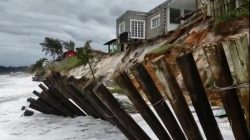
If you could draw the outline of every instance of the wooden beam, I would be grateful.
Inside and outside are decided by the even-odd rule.
[[[40,93],[35,90],[34,89],[33,94],[37,96],[39,100],[43,102],[49,106],[53,107],[58,113],[59,111],[61,115],[59,116],[67,116],[65,112],[64,114],[64,112],[60,110],[60,108],[53,106],[53,104],[49,102],[50,101],[45,98],[47,97],[45,97]]]
[[[38,103],[37,102],[34,98],[29,98],[28,97],[27,102],[31,103],[29,105],[30,109],[31,108],[45,114],[50,114],[45,108]]]
[[[136,64],[131,70],[131,71],[140,85],[144,92],[159,116],[166,127],[172,127],[172,129],[168,129],[169,133],[173,135],[171,136],[175,139],[185,139],[185,137],[178,124],[175,118],[167,104],[161,94],[152,78],[150,76],[145,67],[140,63],[141,64]]]
[[[106,120],[113,124],[117,126],[126,137],[130,140],[134,140],[136,139],[130,131],[124,126],[123,125],[114,115],[105,105],[96,95],[93,91],[94,88],[97,84],[98,83],[94,81],[90,83],[89,84],[84,90],[84,94],[82,95],[86,96],[93,105],[96,106],[96,107]]]
[[[42,107],[46,109],[49,114],[55,114],[53,115],[63,116],[63,113],[52,106],[48,104],[42,100],[40,99],[42,98],[39,98],[35,101],[42,106]]]
[[[68,116],[72,117],[74,116],[74,112],[73,114],[72,111],[67,108],[59,101],[50,96],[46,91],[42,91],[40,94],[36,94],[38,93],[37,91],[33,91],[33,92],[35,95],[39,95],[38,97],[42,99],[43,101],[52,106],[56,108],[56,109],[61,111],[62,113],[63,111],[64,116]]]
[[[246,88],[239,88],[238,91],[240,94],[241,103],[243,107],[245,114],[248,127],[248,132],[249,130],[249,93],[250,71],[250,66],[249,62],[250,58],[249,52],[250,54],[248,39],[249,38],[245,35],[239,38],[235,39],[233,39],[233,38],[228,41],[227,42],[228,47],[231,57],[234,70],[234,72],[237,85],[246,84],[249,86]]]
[[[57,79],[60,84],[64,85],[63,88],[63,90],[65,90],[68,92],[68,96],[76,103],[77,103],[79,107],[83,110],[89,115],[90,115],[95,118],[101,118],[101,116],[98,112],[95,107],[92,106],[88,100],[83,95],[83,93],[81,89],[80,91],[80,86],[78,82],[77,83],[75,77],[73,81],[72,77],[70,82],[66,77],[62,77],[59,73],[56,73]]]
[[[149,107],[135,87],[126,72],[123,72],[119,74],[115,79],[116,82],[119,86],[127,91],[126,94],[132,102],[141,115],[148,124],[153,131],[159,139],[170,140],[171,138],[166,131],[160,122]],[[167,127],[169,128],[168,125]]]
[[[236,140],[245,140],[249,139],[246,123],[241,105],[239,101],[236,89],[231,89],[229,90],[224,90],[220,92],[221,98],[226,112],[234,134]],[[229,86],[233,85],[233,81],[229,67],[223,47],[221,43],[218,44],[213,46],[205,47],[204,50],[206,56],[214,79],[217,86],[222,88],[227,87],[231,87]]]
[[[98,97],[113,114],[132,135],[138,140],[150,140],[150,138],[143,130],[128,113],[122,109],[120,105],[113,95],[109,92],[107,88],[102,84],[101,84],[97,86],[94,91]]]
[[[187,103],[183,94],[175,78],[175,76],[170,68],[168,63],[167,63],[166,59],[162,58],[158,58],[153,61],[156,70],[156,74],[163,88],[164,88],[164,92],[168,98],[171,105],[188,139],[194,140],[203,139],[198,127],[195,121]]]
[[[192,53],[189,53],[177,58],[177,63],[180,68],[182,76],[192,101],[192,103],[195,109],[200,122],[205,134],[206,138],[209,140],[223,140],[221,133],[214,116],[211,108],[201,79],[194,59]]]
[[[74,101],[85,113],[94,117],[94,118],[98,118],[98,114],[96,114],[96,110],[92,108],[91,104],[85,99],[82,95],[81,91],[80,91],[76,88],[77,84],[74,86],[71,85],[73,84],[68,84],[69,82],[58,73],[55,73],[54,76],[56,80],[57,81],[51,82],[55,83],[53,84],[61,87],[57,88],[66,96]]]
[[[66,91],[61,91],[61,92],[59,91],[58,90],[59,87],[55,87],[55,83],[54,85],[52,84],[49,89],[46,90],[44,86],[41,84],[38,86],[41,87],[45,93],[46,93],[50,96],[54,98],[55,100],[60,101],[60,102],[62,105],[63,106],[69,110],[75,115],[72,116],[79,116],[84,114],[71,102],[70,102],[68,98],[64,96],[62,92],[64,92]],[[46,80],[48,80],[47,78]]]
[[[62,94],[69,102],[69,98],[70,99],[76,104],[74,104],[70,101],[74,108],[74,113],[75,111],[77,115],[79,115],[86,116],[85,112],[83,112],[79,109],[80,107],[83,111],[81,104],[81,103],[77,102],[79,101],[75,99],[78,98],[74,96],[77,94],[68,88],[70,87],[66,84],[68,83],[67,81],[63,81],[63,77],[59,74],[57,76],[55,72],[54,74],[47,78],[46,79],[44,82],[46,84],[53,90],[54,90],[54,92]],[[95,117],[94,115],[93,117]]]
[[[82,104],[84,111],[88,112],[86,113],[94,117],[95,118],[102,118],[101,115],[102,114],[99,114],[97,110],[83,94],[84,94],[83,90],[81,93],[78,88],[78,87],[75,86],[77,85],[70,85],[70,88],[78,94],[80,96],[76,99]]]

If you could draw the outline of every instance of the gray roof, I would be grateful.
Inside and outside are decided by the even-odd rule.
[[[118,19],[125,15],[126,14],[130,13],[135,14],[142,14],[143,15],[144,13],[146,17],[147,15],[155,12],[155,10],[157,10],[159,8],[168,6],[168,5],[174,1],[177,1],[175,0],[166,0],[166,1],[157,6],[148,12],[137,11],[129,10],[128,10],[123,14],[116,19]]]
[[[142,14],[143,15],[144,13],[146,17],[147,13],[147,12],[138,11],[128,10],[126,12],[117,18],[118,19],[125,15],[129,13],[136,14]]]
[[[153,13],[156,9],[167,6],[172,2],[176,0],[166,0],[166,1],[157,6],[148,12],[148,14]]]

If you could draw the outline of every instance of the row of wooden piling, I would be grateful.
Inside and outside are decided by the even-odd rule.
[[[198,127],[181,90],[171,69],[164,56],[161,56],[152,61],[152,65],[163,89],[164,94],[167,96],[170,106],[166,103],[150,74],[142,63],[138,63],[128,70],[121,72],[115,76],[114,80],[125,92],[127,96],[157,137],[159,140],[166,140],[170,139],[183,140],[187,139],[192,140],[199,140],[203,139],[201,132]],[[83,116],[88,115],[108,121],[119,128],[128,139],[135,140],[144,140],[151,139],[132,117],[121,106],[117,100],[104,84],[96,81],[91,81],[82,83],[78,83],[74,78],[68,78],[61,76],[58,72],[48,76],[43,83],[38,86],[43,90],[40,92],[34,91],[33,93],[39,97],[37,99],[29,98],[30,107],[43,113],[74,117],[75,116]],[[239,99],[235,88],[228,90],[223,90],[223,87],[227,87],[232,85],[233,81],[222,44],[219,44],[203,48],[205,53],[216,85],[221,88],[220,95],[236,140],[245,140],[249,139],[249,132],[247,128],[245,116],[249,116],[242,109],[242,104]],[[205,135],[208,140],[222,140],[223,138],[213,113],[202,82],[194,59],[192,53],[189,53],[177,58],[177,64],[180,70],[187,88],[200,123]],[[136,87],[131,77],[136,79],[151,105],[149,106]],[[151,106],[155,110],[156,114],[152,111]],[[248,46],[244,46],[249,50]]]
[[[30,102],[30,107],[41,112],[46,114],[50,114],[59,115],[67,117],[82,116],[91,115],[95,117],[97,117],[97,116],[94,109],[90,107],[89,108],[89,104],[83,97],[82,99],[83,95],[79,94],[82,93],[72,84],[71,80],[67,78],[62,76],[58,73],[54,73],[49,76],[42,82],[44,83],[39,85],[39,86],[42,90],[41,92],[35,91],[32,92],[38,97],[37,99],[31,98],[28,99],[28,102]]]

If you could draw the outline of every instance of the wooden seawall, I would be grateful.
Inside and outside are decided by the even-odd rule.
[[[213,113],[197,68],[192,52],[177,57],[177,63],[182,75],[190,97],[202,128],[202,130],[199,129],[173,73],[169,65],[164,56],[161,56],[152,61],[151,66],[153,67],[163,89],[163,93],[160,92],[156,86],[155,82],[150,75],[143,63],[138,63],[126,71],[121,72],[113,79],[125,92],[124,94],[130,99],[132,103],[158,138],[162,140],[174,139],[179,140],[200,140],[204,139],[213,140],[222,140],[223,138]],[[63,76],[58,73],[52,73],[43,83],[38,86],[43,90],[40,92],[34,91],[33,93],[38,97],[37,99],[31,98],[27,99],[30,103],[29,107],[46,114],[51,114],[69,117],[84,116],[89,115],[109,122],[118,127],[127,138],[133,140],[146,140],[151,139],[131,116],[128,112],[121,107],[121,105],[104,84],[97,81],[86,80],[80,82],[73,77],[68,78]],[[237,39],[229,40],[230,51],[234,65],[236,83],[234,83],[227,61],[222,42],[204,47],[204,53],[212,73],[215,87],[214,88],[220,96],[228,118],[231,125],[234,136],[236,140],[249,140],[249,67],[244,65],[249,63],[249,49],[246,35]],[[149,106],[145,99],[141,95],[131,78],[131,75],[136,79],[151,105]],[[238,55],[234,50],[243,50],[248,52],[243,55]],[[165,94],[170,104],[167,103],[161,94]],[[201,135],[201,131],[205,132],[205,138]],[[155,109],[155,114],[150,107]],[[238,48],[239,44],[242,47]]]

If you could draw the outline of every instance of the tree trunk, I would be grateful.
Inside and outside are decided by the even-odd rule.
[[[91,71],[93,78],[94,79],[96,79],[94,73],[94,71],[89,61],[88,63],[89,67]]]

